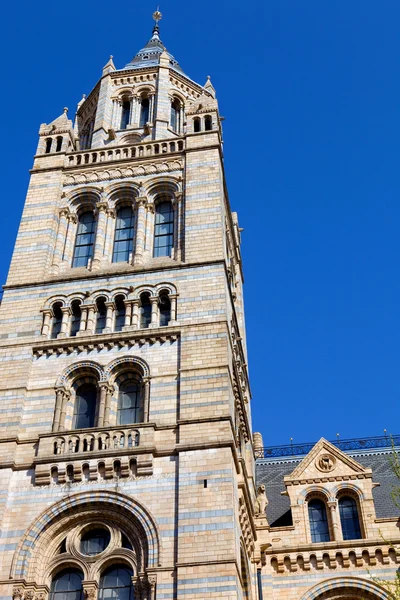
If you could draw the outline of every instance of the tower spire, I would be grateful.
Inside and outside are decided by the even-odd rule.
[[[162,18],[162,14],[159,10],[159,6],[157,6],[157,10],[154,12],[152,16],[154,21],[155,21],[155,25],[153,29],[153,38],[155,37],[159,37],[159,26],[158,24],[159,22]]]

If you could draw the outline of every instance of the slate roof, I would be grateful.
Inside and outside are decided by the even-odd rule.
[[[285,475],[289,475],[304,458],[304,456],[292,458],[257,459],[256,464],[256,485],[265,484],[269,503],[267,509],[267,518],[270,526],[275,527],[292,525],[292,518],[289,500],[288,496],[282,496],[281,492],[285,491],[283,479]],[[370,450],[364,453],[360,452],[345,452],[364,467],[371,467],[373,474],[372,481],[381,485],[374,488],[373,493],[377,518],[393,518],[399,515],[400,509],[395,506],[391,496],[391,492],[394,486],[400,487],[399,481],[394,474],[389,463],[389,450]]]
[[[124,68],[123,70],[140,68],[158,66],[160,61],[160,57],[163,52],[166,52],[169,58],[171,68],[182,74],[185,74],[176,60],[166,49],[159,36],[159,28],[157,24],[153,30],[153,34],[151,38],[147,43]]]

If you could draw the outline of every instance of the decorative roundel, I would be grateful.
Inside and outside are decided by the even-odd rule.
[[[318,457],[315,464],[318,469],[319,470],[323,472],[328,472],[332,471],[335,467],[336,463],[336,461],[335,457],[330,454],[323,454]]]

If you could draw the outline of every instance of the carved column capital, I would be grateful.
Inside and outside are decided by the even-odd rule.
[[[69,209],[68,207],[64,207],[59,210],[59,218],[66,217],[64,218],[68,218],[70,215],[71,214]]]
[[[24,595],[24,589],[23,587],[18,585],[19,586],[14,586],[12,592],[12,599],[15,600],[22,600],[22,599]]]
[[[109,208],[108,204],[106,201],[102,201],[102,202],[97,203],[96,207],[96,211],[99,212],[107,212],[107,211]]]
[[[138,206],[147,206],[145,205],[149,202],[148,201],[147,197],[143,196],[140,196],[136,198],[136,202]]]
[[[68,218],[68,222],[73,224],[77,224],[78,220],[77,214],[69,213]]]

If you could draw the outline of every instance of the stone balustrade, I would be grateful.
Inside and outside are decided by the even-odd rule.
[[[74,167],[88,165],[93,165],[99,163],[106,163],[116,161],[131,160],[137,158],[155,157],[168,154],[172,154],[182,152],[185,148],[183,138],[169,141],[148,142],[132,145],[114,146],[107,149],[96,149],[70,153],[66,155],[65,167]]]

